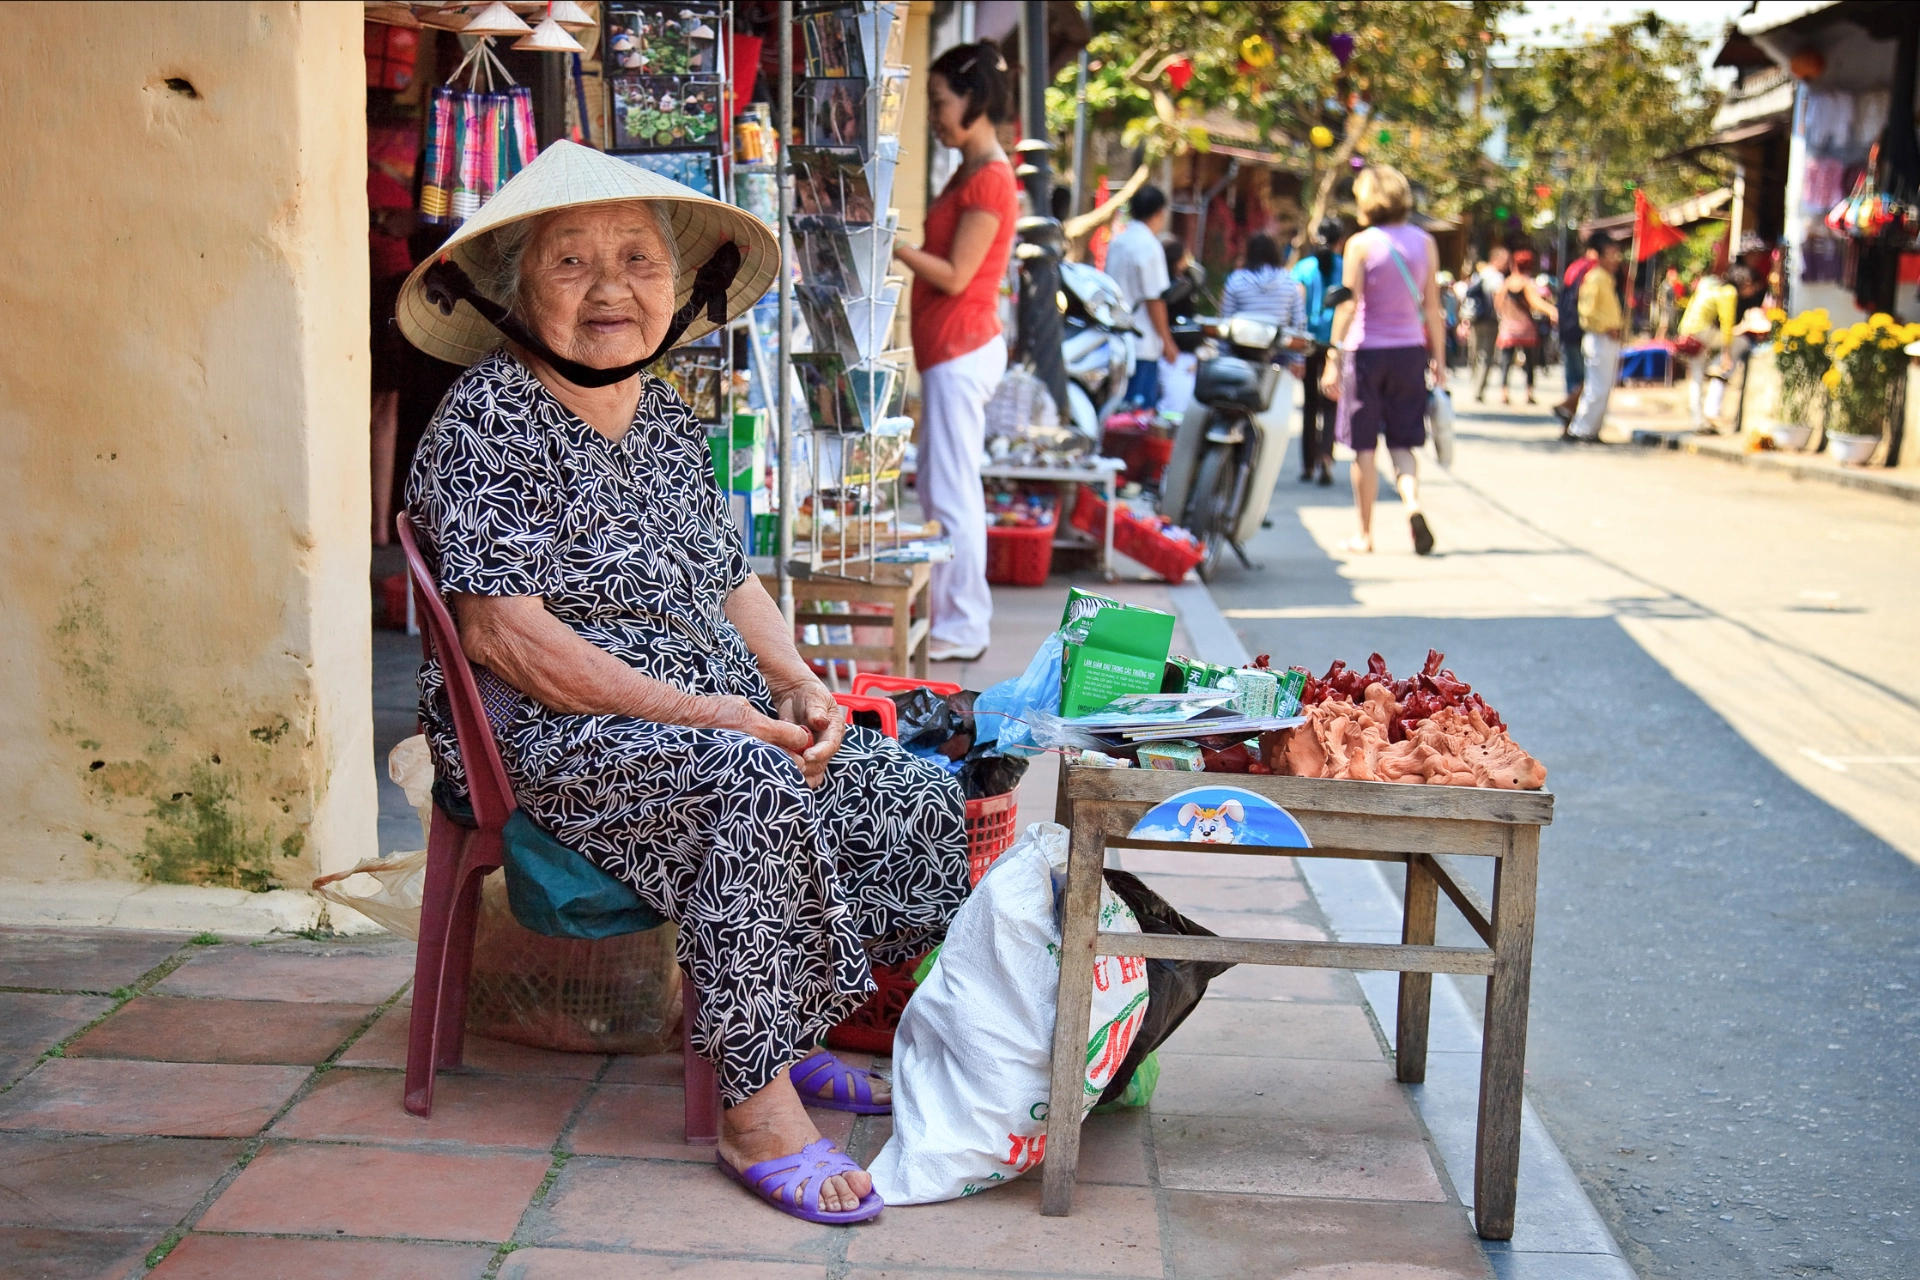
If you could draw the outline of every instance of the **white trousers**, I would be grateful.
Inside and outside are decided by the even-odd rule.
[[[993,603],[986,579],[986,524],[983,488],[979,470],[984,447],[984,407],[1006,372],[1007,356],[1004,340],[997,337],[973,351],[921,371],[922,414],[918,456],[917,489],[924,515],[939,522],[955,548],[952,561],[932,566],[930,589],[931,633],[933,640],[965,649],[983,649],[989,642]]]
[[[1598,440],[1611,391],[1617,381],[1621,344],[1619,340],[1594,333],[1585,333],[1582,339],[1582,349],[1586,364],[1586,378],[1574,417],[1569,428],[1570,434],[1586,440]]]
[[[1723,347],[1719,329],[1712,329],[1697,335],[1703,345],[1702,350],[1689,361],[1688,396],[1690,426],[1697,431],[1706,426],[1709,420],[1718,417],[1725,386],[1724,378],[1712,378],[1712,387],[1708,385],[1708,368],[1718,364]]]

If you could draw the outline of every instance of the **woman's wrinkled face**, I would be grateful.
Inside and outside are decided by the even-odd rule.
[[[519,307],[528,326],[550,349],[564,358],[596,368],[611,368],[643,359],[664,339],[675,307],[675,280],[669,246],[653,212],[641,203],[630,203],[561,210],[543,217],[527,245],[521,269]]]

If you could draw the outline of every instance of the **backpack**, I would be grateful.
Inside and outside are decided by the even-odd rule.
[[[1584,258],[1568,269],[1558,300],[1558,335],[1563,348],[1578,347],[1584,332],[1579,321],[1579,294],[1586,275],[1595,265],[1592,259]]]
[[[1461,299],[1460,318],[1471,325],[1494,317],[1492,300],[1488,297],[1483,276],[1476,272]]]

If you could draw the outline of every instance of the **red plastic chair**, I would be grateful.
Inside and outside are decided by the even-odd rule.
[[[430,1116],[436,1069],[459,1067],[463,1060],[466,1005],[482,879],[502,863],[502,828],[517,805],[455,625],[417,545],[409,517],[403,513],[396,522],[414,584],[418,612],[425,622],[425,641],[439,660],[467,778],[475,826],[460,826],[437,807],[429,844],[409,1036],[404,1106],[412,1114]],[[717,1143],[720,1105],[714,1069],[683,1039],[686,1142],[692,1146]],[[683,973],[684,1026],[691,1027],[698,1011],[698,991]]]
[[[880,731],[889,737],[898,737],[898,712],[896,704],[889,698],[859,694],[835,693],[834,697],[837,703],[846,710],[848,723],[853,724],[853,711],[874,712],[881,720]]]
[[[962,692],[962,686],[954,683],[902,676],[886,675],[874,673],[862,673],[855,676],[851,690],[854,695],[866,695],[876,690],[883,694],[923,687],[943,696],[950,696]]]

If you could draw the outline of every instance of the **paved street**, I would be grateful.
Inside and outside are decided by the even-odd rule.
[[[1334,656],[1359,666],[1374,648],[1401,674],[1435,647],[1505,715],[1519,740],[1547,763],[1559,807],[1544,844],[1529,1083],[1536,1105],[1642,1275],[1908,1277],[1920,1273],[1920,1207],[1912,1158],[1920,1005],[1920,823],[1920,652],[1911,587],[1920,564],[1920,507],[1673,453],[1561,446],[1546,414],[1462,405],[1458,466],[1427,489],[1439,554],[1416,559],[1398,503],[1384,496],[1376,520],[1380,554],[1355,558],[1333,550],[1353,529],[1349,489],[1299,487],[1289,465],[1256,553],[1264,572],[1223,567],[1212,592],[1250,650],[1321,671]]]

